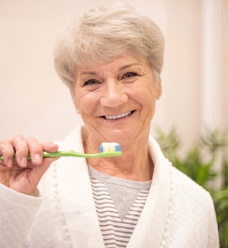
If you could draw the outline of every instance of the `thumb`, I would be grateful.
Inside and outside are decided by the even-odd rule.
[[[36,188],[44,174],[53,162],[57,160],[59,158],[47,158],[43,159],[43,160],[42,164],[39,165],[34,167],[31,171],[30,177],[31,181],[35,187],[33,188]]]
[[[49,152],[57,152],[58,150],[58,145],[52,142],[45,142],[47,143],[43,143],[42,146],[43,150]]]

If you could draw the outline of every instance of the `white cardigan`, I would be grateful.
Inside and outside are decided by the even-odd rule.
[[[17,248],[21,247],[32,248],[104,248],[104,245],[94,204],[86,160],[82,158],[61,158],[50,166],[39,184],[37,196],[29,196],[18,193],[0,184],[0,248]],[[150,136],[149,143],[151,156],[155,166],[152,182],[148,198],[137,225],[127,247],[128,248],[218,248],[218,233],[213,203],[209,194],[203,189],[186,176],[172,166],[168,160],[164,157],[156,141]],[[61,145],[61,149],[74,149],[83,153],[83,148],[80,128],[76,128]]]

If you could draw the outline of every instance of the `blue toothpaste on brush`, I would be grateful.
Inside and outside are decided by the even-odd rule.
[[[100,153],[110,153],[121,152],[121,149],[119,144],[114,142],[103,142],[100,146]]]

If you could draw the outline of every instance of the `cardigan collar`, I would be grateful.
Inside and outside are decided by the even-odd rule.
[[[72,242],[72,247],[83,247],[104,248],[103,238],[100,230],[99,223],[96,212],[96,208],[93,199],[93,195],[86,160],[83,158],[60,158],[56,163],[58,183],[61,204],[66,219],[66,223]],[[164,235],[165,235],[170,203],[170,164],[164,157],[158,145],[154,139],[150,136],[149,143],[151,157],[154,163],[154,172],[151,186],[148,197],[143,210],[127,247],[130,248],[147,248],[150,244],[154,247],[160,247]],[[84,152],[81,131],[81,127],[74,130],[64,141],[60,146],[61,149],[73,149],[79,152]]]

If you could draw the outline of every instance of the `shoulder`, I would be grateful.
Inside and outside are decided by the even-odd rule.
[[[171,187],[172,191],[170,199],[171,203],[171,208],[172,212],[171,221],[172,230],[175,234],[178,229],[182,236],[187,234],[186,239],[194,241],[193,240],[197,241],[194,247],[218,247],[218,229],[216,219],[216,215],[213,200],[210,194],[202,187],[196,183],[190,178],[186,175],[174,167],[172,165],[170,169],[171,173]],[[208,245],[208,242],[210,242],[215,245]],[[183,227],[179,230],[179,226]],[[176,242],[174,239],[172,242]]]
[[[172,165],[170,169],[171,171],[172,176],[174,181],[174,184],[178,187],[182,187],[182,190],[186,190],[188,192],[192,192],[196,193],[196,192],[200,194],[201,195],[205,195],[209,196],[210,195],[203,187],[198,184],[188,176],[181,171],[176,168],[175,169],[175,165]]]
[[[173,166],[172,165],[170,169],[171,171],[172,183],[172,187],[174,195],[173,196],[176,201],[178,205],[186,208],[192,211],[194,210],[198,214],[205,212],[209,213],[214,211],[214,204],[211,196],[209,192],[205,190],[202,186],[199,185],[186,175]]]
[[[159,168],[156,169],[157,173],[162,177],[162,181],[168,180],[167,176],[164,172],[164,170],[169,171],[168,173],[170,178],[170,186],[172,193],[173,191],[172,197],[174,201],[178,203],[178,207],[179,206],[185,207],[185,204],[194,208],[201,207],[210,208],[214,208],[212,199],[209,193],[202,187],[195,182],[189,177],[179,170],[173,165],[171,163],[163,154],[159,145],[151,136],[149,140],[150,152],[151,156],[154,162]]]
[[[151,137],[150,137],[149,141],[150,151],[151,156],[156,165],[160,166],[160,170],[169,170],[170,176],[170,182],[173,189],[178,195],[184,199],[192,199],[196,201],[198,199],[199,202],[205,199],[207,203],[211,202],[211,197],[209,193],[202,187],[195,182],[188,176],[176,168],[164,155],[159,145],[156,141],[156,140]],[[165,180],[164,178],[161,180]]]

